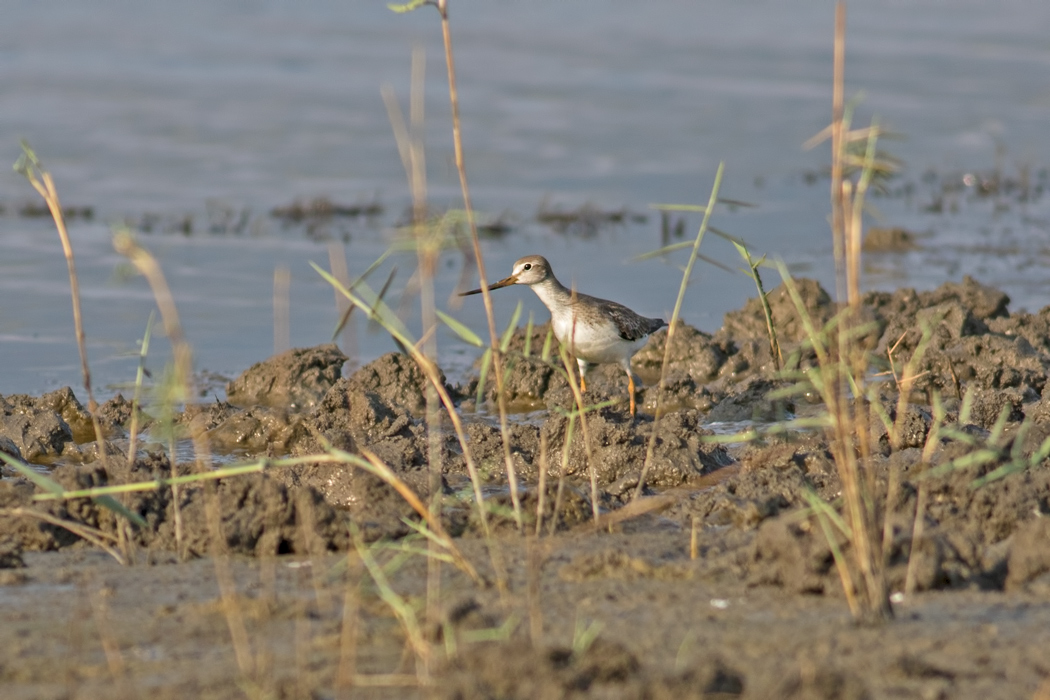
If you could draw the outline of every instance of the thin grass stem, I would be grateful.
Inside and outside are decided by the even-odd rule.
[[[673,338],[677,327],[687,287],[698,256],[701,244],[708,227],[711,214],[717,201],[724,170],[724,162],[720,162],[716,172],[708,204],[704,211],[704,215],[684,270],[675,304],[665,338],[664,354],[662,360],[653,427],[647,445],[646,453],[636,489],[633,496],[634,501],[643,493],[648,472],[655,452],[666,384],[666,378]]]
[[[128,468],[134,464],[137,452],[138,426],[140,418],[140,407],[142,388],[145,376],[145,361],[148,353],[155,316],[155,311],[151,310],[141,344],[132,402],[132,413],[129,428]]]

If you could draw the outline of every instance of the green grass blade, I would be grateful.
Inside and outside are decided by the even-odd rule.
[[[476,406],[480,406],[483,401],[485,390],[487,375],[493,359],[492,348],[487,348],[482,356],[476,399]]]
[[[527,359],[530,355],[531,351],[532,336],[534,325],[534,314],[530,311],[526,327],[525,336],[525,341],[523,354]]]
[[[0,452],[0,457],[4,462],[40,488],[52,494],[60,494],[64,492],[64,487],[59,483],[44,475],[39,473],[27,464],[7,454]]]
[[[553,337],[553,325],[548,330],[541,352],[541,360],[544,362],[549,362],[551,357],[551,352]]]
[[[38,472],[28,465],[4,453],[0,453],[0,459],[43,490],[58,497],[65,493],[65,489],[61,484]],[[111,496],[95,496],[93,500],[100,505],[114,512],[141,527],[148,527],[148,523],[139,515],[129,510]]]
[[[519,301],[508,325],[501,339],[500,346],[500,352],[505,354],[509,345],[514,332],[516,330],[522,310],[522,303]]]
[[[149,528],[148,523],[139,514],[132,511],[111,496],[104,495],[92,499],[98,504],[112,511],[138,526],[142,528]]]
[[[427,4],[427,0],[410,0],[409,2],[401,4],[399,3],[388,3],[387,8],[394,12],[401,14],[407,13],[415,10]]]
[[[649,205],[651,209],[655,209],[661,211],[679,211],[684,212],[705,213],[709,207],[703,205],[681,204],[654,203]],[[691,241],[688,245],[692,245]]]
[[[662,256],[682,249],[693,247],[693,241],[689,240],[668,245],[658,249],[640,254],[631,259],[633,262],[638,262]]]
[[[481,348],[484,344],[480,338],[464,324],[445,313],[440,310],[434,309],[439,318],[463,340],[469,344]]]
[[[311,260],[311,267],[354,305],[359,307],[378,322],[397,341],[406,346],[414,346],[415,342],[407,329],[389,306],[364,283],[359,281],[356,285],[357,292],[348,289],[332,275]]]

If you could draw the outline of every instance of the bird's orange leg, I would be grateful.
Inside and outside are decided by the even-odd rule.
[[[635,387],[635,383],[632,374],[628,371],[628,383],[630,399],[630,413],[633,418],[636,414]]]
[[[586,388],[585,377],[584,373],[581,370],[580,377],[580,384],[581,392],[586,392]]]

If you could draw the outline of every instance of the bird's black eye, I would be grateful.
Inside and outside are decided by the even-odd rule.
[[[523,266],[524,271],[525,270],[529,270],[532,268],[532,264],[530,263],[528,263]]]

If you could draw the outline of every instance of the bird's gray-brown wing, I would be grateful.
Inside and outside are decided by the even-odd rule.
[[[618,303],[606,300],[593,299],[601,304],[603,311],[616,326],[622,339],[629,341],[633,341],[641,339],[666,325],[663,319],[643,317],[624,306]]]

